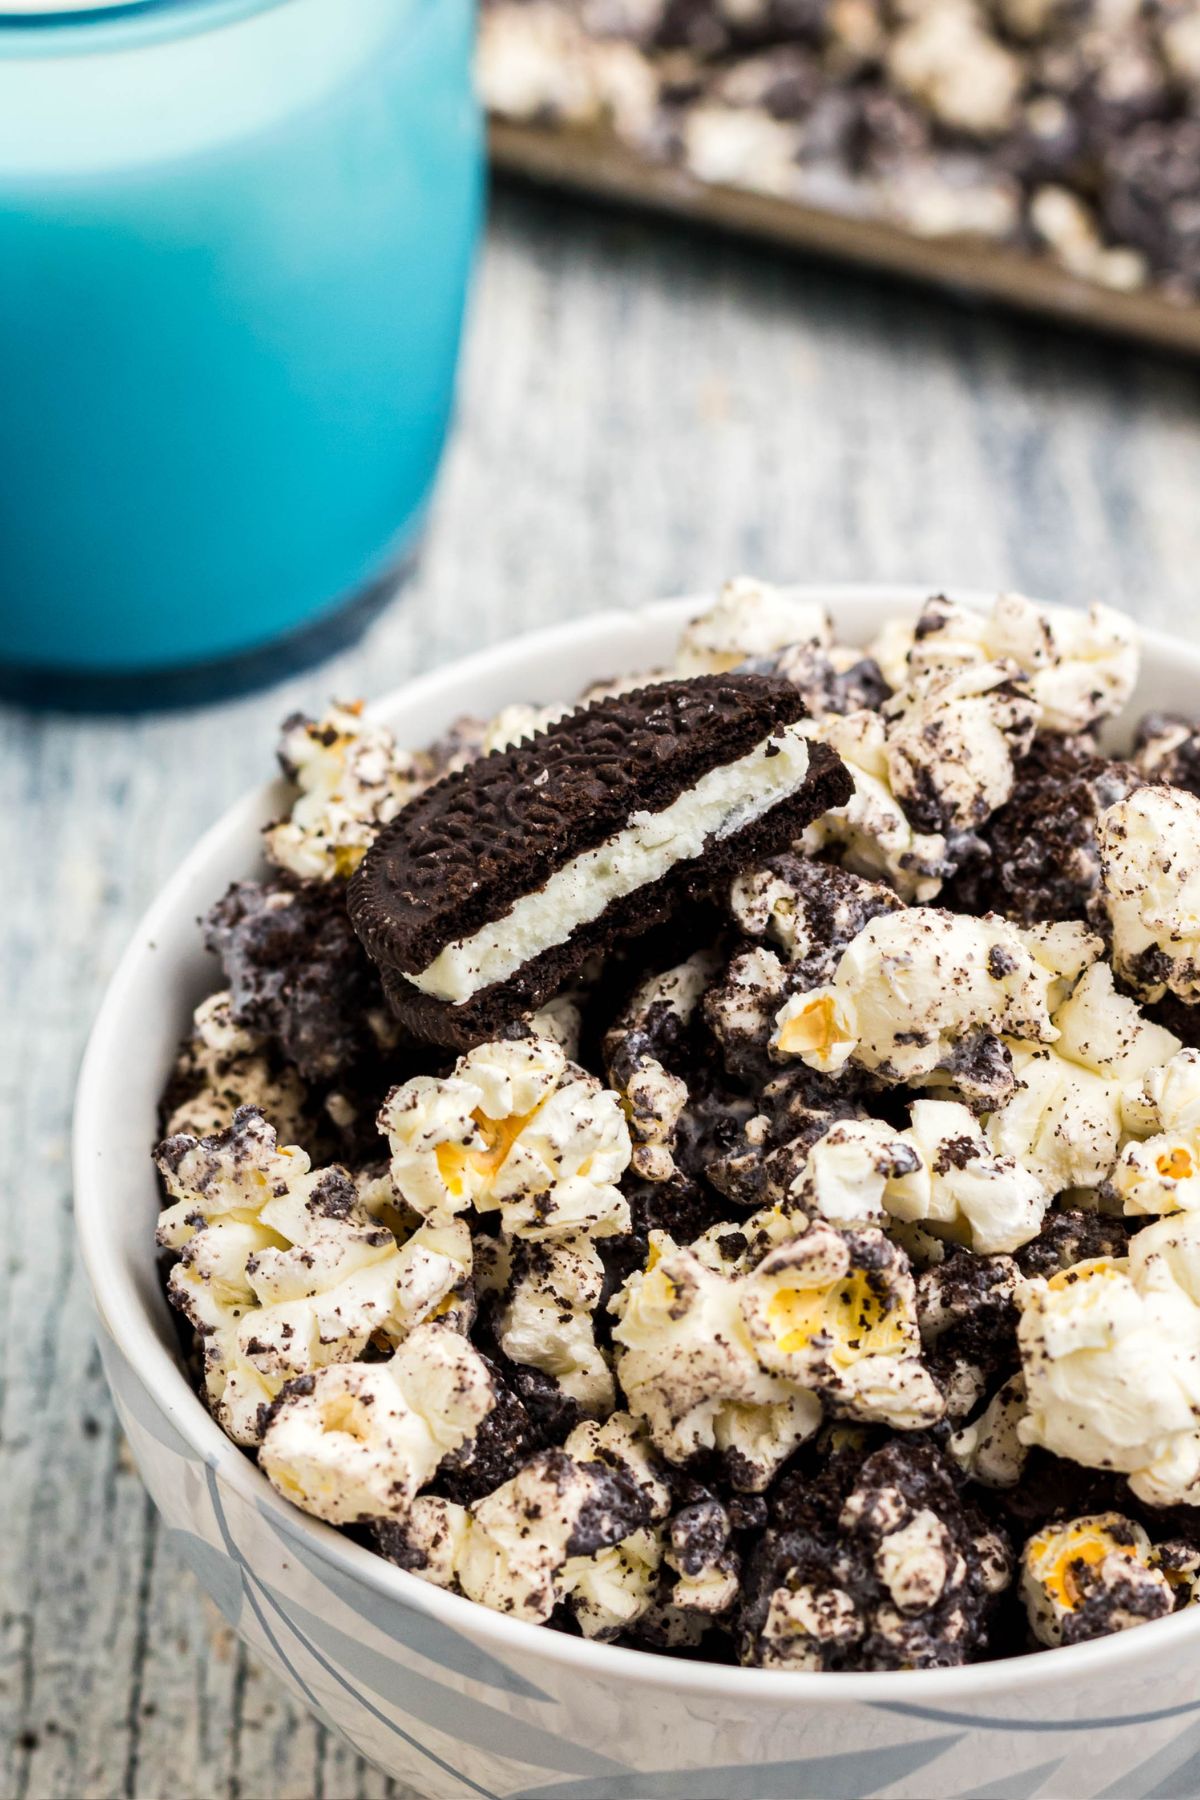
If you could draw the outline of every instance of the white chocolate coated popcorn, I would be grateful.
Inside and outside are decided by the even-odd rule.
[[[594,1314],[604,1287],[604,1265],[586,1237],[517,1246],[517,1267],[494,1319],[499,1348],[513,1361],[546,1373],[588,1413],[602,1416],[612,1411],[616,1399],[611,1370],[595,1339]]]
[[[1028,1394],[1028,1413],[1018,1427],[1022,1442],[1040,1445],[1077,1462],[1126,1474],[1135,1493],[1153,1506],[1196,1502],[1200,1489],[1200,1221],[1183,1214],[1145,1229],[1132,1239],[1129,1258],[1087,1261],[1044,1281],[1030,1281],[1018,1295],[1022,1311],[1019,1340]]]
[[[1148,785],[1138,789],[1103,813],[1097,827],[1104,899],[1112,926],[1113,958],[1118,972],[1147,1000],[1157,1000],[1168,991],[1191,1003],[1200,998],[1200,799],[1180,788]]]
[[[892,1187],[915,1170],[920,1158],[907,1133],[900,1133],[874,1119],[836,1121],[810,1148],[803,1166],[791,1184],[788,1206],[811,1217],[846,1226],[882,1223]]]
[[[1133,693],[1140,662],[1134,623],[1115,609],[1095,604],[1085,613],[1062,607],[1043,607],[1014,592],[999,595],[989,614],[981,614],[939,596],[928,601],[914,629],[890,623],[872,650],[894,688],[925,679],[938,672],[998,659],[1012,659],[1028,678],[1043,730],[1066,733],[1080,732],[1121,711]]]
[[[653,1183],[668,1180],[676,1171],[673,1149],[676,1130],[689,1099],[687,1083],[664,1067],[653,1051],[684,1031],[716,973],[719,961],[711,952],[701,951],[677,966],[646,980],[605,1035],[602,1051],[610,1085],[619,1096],[628,1121],[632,1144],[631,1166],[634,1174]]]
[[[843,761],[854,782],[854,791],[847,805],[829,810],[807,828],[801,841],[806,852],[814,855],[829,847],[837,848],[847,869],[867,878],[887,880],[904,900],[923,903],[934,899],[952,868],[945,836],[938,831],[918,831],[908,818],[890,784],[887,723],[878,712],[864,710],[824,719],[808,727],[810,734],[831,747]]]
[[[227,1133],[199,1141],[185,1136],[166,1140],[157,1154],[173,1203],[160,1216],[157,1241],[180,1256],[169,1277],[170,1298],[191,1320],[203,1342],[206,1392],[214,1414],[237,1443],[258,1442],[263,1411],[286,1381],[325,1365],[357,1358],[373,1338],[394,1345],[423,1320],[448,1308],[470,1277],[472,1257],[469,1233],[461,1222],[451,1220],[439,1229],[425,1225],[403,1243],[362,1205],[354,1185],[342,1169],[312,1171],[303,1150],[277,1146],[274,1132],[257,1113],[239,1113]]]
[[[387,1363],[344,1363],[318,1370],[285,1392],[275,1407],[259,1451],[260,1465],[278,1491],[303,1509],[336,1525],[404,1516],[420,1488],[430,1480],[443,1458],[470,1439],[494,1404],[493,1385],[485,1363],[466,1338],[443,1324],[424,1324],[413,1331]]]
[[[930,1099],[912,1104],[910,1129],[904,1134],[917,1154],[917,1168],[888,1182],[883,1202],[888,1214],[905,1222],[926,1224],[930,1230],[983,1256],[1012,1251],[1038,1235],[1051,1196],[1038,1177],[1011,1157],[996,1155],[971,1111],[960,1103]]]
[[[1122,1118],[1133,1139],[1123,1148],[1112,1181],[1127,1214],[1142,1216],[1200,1209],[1200,1052],[1187,1047],[1146,1073],[1141,1082],[1128,1084],[1122,1095]]]
[[[779,1011],[773,1043],[780,1056],[797,1056],[811,1068],[834,1074],[850,1060],[888,1082],[920,1085],[945,1072],[967,1093],[989,1094],[993,1079],[1001,1093],[1008,1090],[1007,1071],[992,1064],[976,1075],[969,1060],[981,1037],[994,1040],[1004,1035],[1048,1043],[1058,1035],[1050,1016],[1083,966],[1100,955],[1101,942],[1081,927],[1059,927],[1053,935],[1021,929],[994,915],[978,918],[927,908],[912,908],[871,920],[846,950],[830,983],[792,997]]]
[[[184,1088],[188,1096],[175,1106],[167,1122],[166,1136],[185,1132],[200,1138],[227,1129],[239,1107],[250,1106],[260,1111],[274,1126],[282,1141],[289,1142],[301,1136],[307,1126],[305,1085],[291,1065],[274,1069],[264,1051],[264,1039],[233,1022],[229,990],[222,990],[209,996],[194,1011],[192,1037],[183,1047],[173,1073],[173,1083]]]
[[[842,1231],[817,1221],[803,1234],[769,1252],[743,1280],[741,1302],[751,1342],[761,1365],[773,1374],[821,1392],[842,1416],[914,1430],[937,1421],[945,1411],[942,1395],[921,1361],[914,1282],[904,1254],[876,1230]]]
[[[393,1181],[406,1201],[428,1217],[447,1217],[472,1208],[479,1212],[499,1211],[505,1234],[534,1238],[610,1234],[628,1229],[629,1208],[616,1186],[631,1157],[630,1135],[617,1096],[567,1059],[555,1040],[534,1037],[484,1044],[461,1058],[450,1078],[419,1076],[393,1091],[383,1109],[380,1125],[390,1139]]]
[[[676,655],[676,673],[685,676],[726,672],[747,661],[796,644],[811,643],[826,647],[833,641],[829,619],[824,609],[786,589],[742,575],[727,582],[713,605],[685,628]]]
[[[908,818],[923,831],[947,835],[977,830],[1011,795],[1015,777],[1014,764],[1030,749],[1039,710],[1015,662],[996,661],[943,672],[893,696],[884,706],[888,787]]]
[[[588,1561],[641,1529],[641,1506],[633,1507],[602,1462],[580,1461],[565,1451],[550,1450],[537,1453],[514,1478],[472,1507],[455,1566],[456,1579],[465,1595],[512,1617],[542,1623],[580,1578],[586,1577]]]
[[[280,750],[280,762],[301,791],[287,818],[267,828],[266,847],[270,860],[300,878],[324,881],[351,876],[376,834],[432,779],[430,760],[399,750],[390,731],[366,717],[360,704],[334,706],[319,720],[297,717],[286,724]]]
[[[1022,1551],[1020,1589],[1034,1636],[1050,1648],[1079,1635],[1094,1636],[1135,1626],[1153,1618],[1167,1616],[1174,1608],[1174,1594],[1166,1574],[1159,1568],[1153,1544],[1142,1525],[1111,1511],[1048,1525],[1029,1539]],[[1071,1632],[1086,1606],[1096,1616],[1081,1634]]]
[[[1018,1485],[1028,1457],[1029,1447],[1020,1440],[1019,1425],[1026,1412],[1026,1389],[1023,1375],[1015,1375],[1003,1384],[976,1419],[953,1434],[948,1443],[948,1451],[969,1478],[988,1488],[1007,1489]]]
[[[610,1305],[618,1320],[612,1333],[618,1348],[618,1373],[630,1411],[643,1420],[654,1444],[670,1461],[683,1462],[700,1449],[735,1449],[753,1463],[764,1487],[778,1464],[817,1427],[822,1413],[819,1398],[768,1372],[757,1354],[745,1322],[742,1280],[709,1267],[694,1250],[675,1246],[663,1233],[651,1233],[651,1256],[645,1269],[630,1276]]]

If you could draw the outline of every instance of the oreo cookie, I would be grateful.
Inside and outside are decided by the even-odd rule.
[[[422,792],[379,834],[349,886],[348,911],[399,1019],[417,1036],[458,1050],[487,1039],[558,990],[593,952],[658,925],[686,903],[710,893],[748,863],[784,848],[819,814],[850,799],[852,781],[833,751],[803,736],[804,702],[790,682],[772,677],[726,674],[671,681],[599,701],[560,720],[532,739],[474,762]]]

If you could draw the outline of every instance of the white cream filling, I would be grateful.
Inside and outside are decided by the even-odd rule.
[[[421,973],[405,977],[421,992],[460,1005],[491,984],[505,980],[529,960],[568,940],[576,929],[599,918],[609,905],[666,875],[676,863],[699,856],[708,840],[721,839],[753,822],[803,785],[809,768],[809,749],[799,724],[782,728],[741,758],[715,768],[661,811],[633,813],[626,827],[592,850],[582,853],[551,875],[540,889],[517,900],[503,917],[482,927],[476,934],[447,945]]]

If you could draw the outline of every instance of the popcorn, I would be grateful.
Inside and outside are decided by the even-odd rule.
[[[769,1252],[744,1279],[741,1308],[754,1351],[764,1370],[821,1393],[841,1415],[911,1431],[933,1423],[944,1413],[944,1399],[921,1360],[914,1283],[904,1255],[877,1230],[841,1231],[817,1221],[805,1233]]]
[[[924,1085],[939,1074],[948,1074],[968,1098],[995,1103],[1012,1092],[1012,1074],[999,1042],[1001,1035],[1051,1043],[1058,1034],[1050,1016],[1082,969],[1100,954],[1100,941],[1080,927],[1023,930],[993,915],[978,919],[928,908],[915,908],[873,919],[844,952],[831,982],[790,998],[778,1012],[773,1044],[780,1056],[798,1056],[811,1068],[834,1073],[851,1060],[885,1082]]]
[[[610,1414],[616,1401],[611,1370],[595,1339],[593,1318],[604,1288],[605,1268],[598,1254],[586,1238],[543,1241],[514,1240],[511,1247],[512,1276],[495,1319],[497,1341],[503,1353],[514,1362],[535,1368],[554,1379],[561,1389],[589,1413]]]
[[[1020,1279],[1019,1266],[1007,1255],[978,1255],[958,1249],[924,1270],[917,1283],[917,1307],[923,1358],[945,1397],[947,1419],[954,1424],[972,1414],[993,1380],[1009,1370],[1016,1359],[1017,1310],[1013,1299]]]
[[[906,680],[920,682],[938,673],[1007,658],[1023,671],[1039,709],[1040,729],[1052,732],[1083,732],[1121,710],[1132,695],[1140,663],[1134,623],[1112,608],[1094,604],[1085,614],[1061,607],[1041,607],[1017,593],[1000,594],[987,616],[938,596],[928,601],[913,631],[892,625],[872,650],[893,687],[902,687]]]
[[[632,1173],[650,1182],[668,1181],[677,1171],[672,1151],[678,1126],[689,1097],[688,1084],[665,1065],[686,1041],[689,1027],[701,999],[716,972],[717,960],[711,952],[700,952],[682,964],[644,982],[604,1037],[603,1056],[610,1085],[620,1097],[632,1138]]]
[[[967,1477],[985,1487],[1003,1490],[1015,1487],[1020,1480],[1028,1457],[1028,1446],[1021,1441],[1019,1426],[1026,1410],[1026,1390],[1023,1376],[1017,1375],[1006,1381],[991,1399],[979,1417],[952,1435],[946,1448]]]
[[[1188,1003],[1200,999],[1200,798],[1182,789],[1148,785],[1137,790],[1102,814],[1098,829],[1105,903],[1111,920],[1114,967],[1142,998],[1153,1001],[1170,992]]]
[[[386,1006],[379,977],[354,932],[347,913],[341,882],[304,882],[278,876],[262,881],[235,881],[205,918],[205,945],[219,957],[230,988],[231,1012],[237,1023],[259,1033],[307,1081],[324,1084],[353,1077],[358,1067],[395,1044],[398,1029]]]
[[[1127,1475],[1133,1492],[1153,1506],[1194,1502],[1200,1491],[1200,1228],[1184,1215],[1144,1229],[1132,1241],[1128,1258],[1100,1259],[1080,1264],[1043,1281],[1033,1279],[1017,1294],[1022,1313],[1018,1336],[1028,1395],[1028,1412],[1018,1428],[1022,1443],[1037,1444],[1091,1468],[1111,1469]]]
[[[617,1371],[630,1411],[644,1421],[653,1443],[670,1461],[682,1463],[702,1448],[732,1453],[739,1459],[736,1483],[755,1491],[767,1485],[774,1470],[819,1424],[822,1406],[816,1395],[766,1370],[755,1349],[742,1303],[744,1283],[706,1265],[694,1249],[677,1248],[665,1233],[652,1232],[647,1267],[631,1275],[609,1305],[617,1320],[612,1333],[618,1349]]]
[[[443,1457],[467,1441],[493,1406],[493,1388],[487,1366],[465,1337],[441,1324],[417,1326],[388,1362],[368,1364],[354,1362],[325,1367],[288,1385],[272,1406],[259,1451],[260,1465],[278,1491],[303,1509],[335,1525],[403,1515],[421,1487],[431,1479]]]
[[[739,1559],[730,1546],[732,1523],[726,1508],[712,1495],[685,1506],[671,1521],[663,1560],[676,1576],[669,1602],[672,1607],[711,1616],[729,1612],[739,1598]]]
[[[996,1599],[1012,1578],[1006,1546],[958,1491],[951,1465],[931,1443],[898,1439],[867,1457],[852,1451],[835,1457],[815,1482],[801,1474],[783,1482],[775,1498],[776,1522],[763,1536],[749,1563],[739,1624],[739,1652],[742,1663],[787,1670],[923,1668],[953,1666],[980,1654]]]
[[[264,1039],[233,1020],[229,990],[221,990],[200,1003],[193,1016],[193,1035],[180,1050],[166,1095],[170,1108],[166,1122],[166,1136],[188,1133],[200,1138],[226,1129],[241,1106],[252,1106],[272,1121],[285,1141],[301,1135],[308,1123],[306,1107],[307,1090],[295,1070],[285,1065],[275,1068],[266,1053]]]
[[[1200,795],[1200,732],[1194,722],[1179,714],[1148,714],[1137,725],[1132,763],[1145,780],[1156,784],[1182,788]]]
[[[333,706],[319,721],[297,715],[286,722],[279,754],[284,773],[301,789],[288,817],[267,828],[265,836],[269,860],[300,878],[327,881],[351,876],[376,834],[433,776],[427,759],[399,750],[390,731],[364,717],[361,703]]]
[[[478,754],[486,755],[509,748],[526,741],[556,722],[572,709],[566,705],[537,707],[523,703],[515,703],[504,708],[484,726]]]
[[[1122,1091],[1122,1120],[1134,1139],[1123,1148],[1111,1181],[1127,1215],[1145,1216],[1195,1210],[1200,1206],[1200,1051],[1183,1048],[1168,1060],[1150,1069],[1140,1083],[1131,1083]]]
[[[616,1185],[632,1156],[629,1133],[617,1096],[569,1060],[553,1039],[533,1037],[483,1044],[460,1059],[450,1078],[416,1077],[391,1093],[379,1120],[390,1142],[392,1178],[403,1197],[429,1219],[456,1215],[472,1207],[479,1213],[498,1211],[506,1235],[548,1239],[585,1233],[601,1237],[629,1230],[630,1212]]]
[[[736,878],[730,893],[730,910],[740,931],[749,938],[772,940],[804,987],[817,985],[831,978],[843,951],[873,917],[899,910],[902,903],[891,888],[836,867],[786,852]]]
[[[1047,1647],[1078,1642],[1134,1626],[1170,1613],[1176,1604],[1170,1581],[1158,1564],[1152,1542],[1139,1523],[1110,1511],[1047,1526],[1028,1541],[1022,1552],[1020,1590],[1035,1638]]]
[[[876,1119],[836,1121],[813,1143],[789,1187],[786,1199],[788,1209],[841,1226],[882,1222],[891,1209],[890,1194],[912,1177],[919,1164],[919,1153],[906,1133],[897,1133]]]
[[[996,1155],[969,1109],[958,1103],[930,1099],[916,1101],[911,1108],[911,1126],[904,1135],[913,1147],[915,1168],[888,1181],[882,1204],[893,1218],[927,1225],[930,1230],[983,1256],[1013,1250],[1037,1235],[1051,1196],[1037,1176],[1010,1156]]]
[[[1010,796],[1015,780],[1014,766],[1029,750],[1037,721],[1037,707],[1016,663],[998,660],[938,674],[894,696],[884,706],[888,786],[910,822],[920,831],[947,837],[977,830]]]
[[[792,644],[812,644],[824,647],[832,643],[831,625],[824,609],[794,595],[793,591],[743,576],[727,582],[709,610],[691,621],[681,637],[676,656],[676,674],[687,676],[730,671],[751,658],[761,658]]]
[[[164,1140],[156,1156],[173,1202],[159,1217],[158,1243],[179,1256],[168,1281],[169,1298],[188,1316],[203,1341],[206,1391],[214,1415],[236,1441],[252,1445],[261,1437],[263,1412],[288,1380],[326,1365],[356,1359],[373,1339],[395,1345],[419,1322],[450,1308],[471,1274],[471,1243],[466,1228],[457,1222],[420,1229],[403,1244],[361,1205],[351,1179],[339,1168],[313,1172],[303,1150],[277,1146],[275,1133],[261,1115],[248,1108],[239,1111],[227,1132],[201,1140],[185,1135]]]
[[[934,899],[954,867],[945,837],[939,832],[920,831],[911,823],[890,784],[887,723],[879,713],[867,710],[820,720],[809,728],[810,734],[828,745],[839,755],[854,780],[854,794],[845,806],[828,811],[806,829],[800,844],[806,853],[814,856],[831,847],[838,849],[847,868],[863,877],[888,880],[904,901],[924,903]]]
[[[1187,1006],[1200,998],[1200,877],[1191,879],[1193,729],[1178,720],[1145,727],[1135,769],[1099,754],[1092,729],[1125,699],[1137,670],[1132,628],[1103,608],[1083,617],[1004,595],[986,616],[938,598],[864,652],[834,642],[826,614],[789,590],[740,579],[682,634],[681,669],[760,672],[791,681],[810,709],[805,731],[842,753],[856,781],[851,802],[731,881],[707,945],[660,975],[653,941],[593,957],[579,982],[450,1064],[400,1037],[346,917],[343,885],[377,832],[430,780],[543,729],[565,709],[518,704],[457,722],[432,750],[408,756],[354,708],[289,723],[284,757],[299,794],[267,842],[281,873],[233,885],[208,918],[229,987],[200,1007],[163,1108],[175,1128],[156,1153],[168,1195],[158,1226],[172,1300],[194,1327],[209,1409],[284,1495],[424,1579],[516,1618],[652,1646],[792,1670],[943,1667],[987,1656],[995,1600],[1011,1580],[1010,1533],[1034,1636],[1072,1643],[1170,1612],[1200,1596],[1200,1548],[1155,1526],[1150,1508],[1200,1507],[1200,1063]],[[616,61],[587,72],[589,118],[637,102]],[[736,79],[713,66],[711,91],[734,108]],[[353,1168],[311,1166],[337,1141]],[[767,53],[758,83],[796,75]]]
[[[542,1624],[579,1582],[596,1582],[596,1571],[589,1566],[596,1557],[642,1531],[647,1521],[646,1503],[637,1485],[621,1470],[599,1461],[583,1461],[564,1450],[548,1449],[531,1458],[519,1474],[456,1521],[451,1537],[451,1561],[455,1580],[466,1596],[516,1619]],[[595,1606],[599,1599],[594,1584],[584,1606]],[[431,1516],[427,1513],[423,1530],[430,1536]],[[610,1564],[609,1582],[620,1579]],[[612,1604],[611,1586],[603,1601]]]

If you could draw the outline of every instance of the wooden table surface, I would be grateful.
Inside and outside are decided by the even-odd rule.
[[[196,834],[270,767],[276,721],[327,696],[377,692],[464,650],[566,614],[709,586],[741,569],[778,578],[1015,585],[1049,599],[1124,603],[1143,621],[1200,632],[1200,368],[680,228],[513,190],[499,193],[474,307],[457,424],[421,567],[403,599],[339,660],[265,693],[208,710],[112,721],[0,711],[0,859],[6,896],[0,979],[0,1796],[52,1800],[98,1797],[346,1797],[397,1792],[309,1720],[239,1646],[161,1538],[106,1401],[72,1237],[68,1136],[72,1085],[90,1017],[135,919]]]

